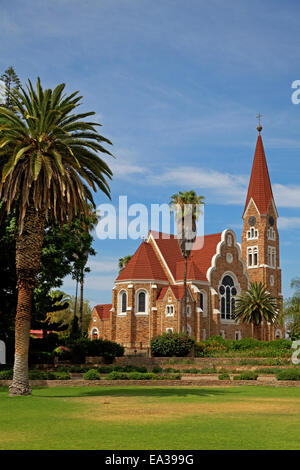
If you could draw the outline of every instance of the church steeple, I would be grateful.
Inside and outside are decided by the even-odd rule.
[[[270,179],[268,168],[261,135],[262,126],[260,124],[257,128],[259,133],[258,136],[254,157],[251,175],[245,207],[243,216],[244,215],[252,198],[260,214],[263,215],[267,214],[269,208],[271,203],[274,199]]]
[[[262,127],[259,122],[257,129],[258,135],[250,180],[243,217],[244,223],[242,235],[242,256],[246,265],[249,278],[251,282],[262,282],[273,296],[277,298],[281,296],[281,275],[279,253],[279,234],[277,224],[278,215],[275,204],[261,134]],[[275,333],[272,327],[270,332],[271,338]]]

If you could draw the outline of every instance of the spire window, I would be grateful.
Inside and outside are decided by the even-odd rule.
[[[247,232],[247,240],[259,239],[258,238],[258,230],[253,227],[251,227]]]
[[[254,246],[256,247],[248,247],[247,250],[247,261],[248,267],[258,267],[258,247]]]

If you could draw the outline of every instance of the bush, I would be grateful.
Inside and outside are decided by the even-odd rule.
[[[53,375],[53,380],[70,380],[70,374],[67,372],[53,372],[51,373],[48,373],[48,380],[51,380]],[[51,378],[50,375],[50,374],[51,374]]]
[[[68,347],[64,346],[60,345],[62,346],[59,346],[53,350],[53,354],[59,358],[61,360],[69,360],[72,358],[71,351]]]
[[[107,340],[103,340],[99,339],[95,340],[90,340],[86,338],[79,338],[68,343],[68,347],[70,348],[71,352],[71,357],[74,362],[84,362],[86,356],[99,357],[103,357],[106,363],[112,363],[115,357],[119,357],[124,355],[124,347],[117,343]]]
[[[257,380],[258,376],[258,374],[254,371],[246,371],[244,372],[243,372],[239,375],[234,376],[234,380]]]
[[[114,371],[110,373],[104,378],[107,380],[128,380],[128,373],[122,372],[121,372]]]
[[[162,367],[158,366],[154,366],[151,371],[153,373],[157,374],[163,372],[163,371]]]
[[[199,372],[199,373],[204,374],[216,374],[217,372],[217,371],[216,367],[211,367],[213,368],[202,368]]]
[[[114,367],[112,366],[101,366],[97,368],[99,369],[98,370],[100,374],[106,374],[110,373],[114,371]]]
[[[151,340],[151,347],[152,355],[158,357],[170,357],[174,356],[179,357],[183,357],[187,355],[191,351],[194,344],[195,344],[194,340],[185,333],[180,333],[170,332],[156,337]]]
[[[185,369],[182,369],[181,372],[187,374],[195,374],[200,373],[200,369],[194,368],[189,368]]]
[[[162,372],[165,373],[179,373],[180,371],[180,369],[173,368],[169,367],[169,368],[162,369]]]
[[[53,364],[53,355],[51,352],[39,351],[29,351],[29,364]]]
[[[228,373],[220,373],[218,377],[220,381],[221,380],[230,380],[230,377]]]
[[[100,376],[98,370],[96,369],[91,369],[84,373],[83,378],[85,380],[100,380]]]
[[[159,378],[156,374],[150,372],[150,373],[133,372],[129,372],[131,373],[128,373],[128,379],[131,380],[155,380]]]
[[[10,370],[1,370],[0,373],[0,380],[12,380],[13,376],[13,371],[12,369]]]
[[[30,380],[47,380],[47,376],[48,376],[47,372],[43,372],[43,371],[36,369],[32,369],[34,370],[29,370],[28,375]]]
[[[284,369],[279,372],[276,375],[277,380],[292,380],[299,381],[300,379],[300,370],[298,369]]]

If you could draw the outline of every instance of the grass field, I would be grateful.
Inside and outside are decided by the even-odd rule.
[[[8,397],[7,389],[0,389],[0,449],[77,449],[132,450],[147,449],[151,450],[234,449],[300,449],[300,388],[248,386],[238,387],[141,387],[79,387],[35,388],[31,397]]]

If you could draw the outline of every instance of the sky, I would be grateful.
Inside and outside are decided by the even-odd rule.
[[[39,75],[44,87],[53,87],[64,81],[69,92],[80,90],[83,111],[96,111],[95,119],[102,124],[101,133],[113,142],[111,150],[115,157],[106,159],[114,174],[111,186],[112,203],[117,208],[120,194],[128,197],[128,204],[137,203],[146,205],[168,203],[171,195],[179,191],[192,189],[205,197],[205,233],[215,233],[232,227],[240,240],[243,211],[257,136],[257,113],[262,113],[262,135],[277,207],[279,212],[280,252],[284,296],[291,295],[290,280],[300,274],[300,212],[300,104],[292,103],[292,82],[300,79],[299,58],[299,24],[300,4],[296,1],[263,0],[209,0],[54,0],[49,1],[23,0],[0,1],[0,75],[8,66],[13,65],[23,84],[29,78],[34,82]],[[141,240],[100,240],[95,236],[94,247],[98,254],[89,260],[91,271],[87,276],[85,294],[92,304],[111,303],[111,289],[118,270],[118,258],[134,253]],[[67,277],[62,288],[69,294],[75,294],[74,281]],[[97,205],[109,202],[104,194],[96,193],[95,200]]]

